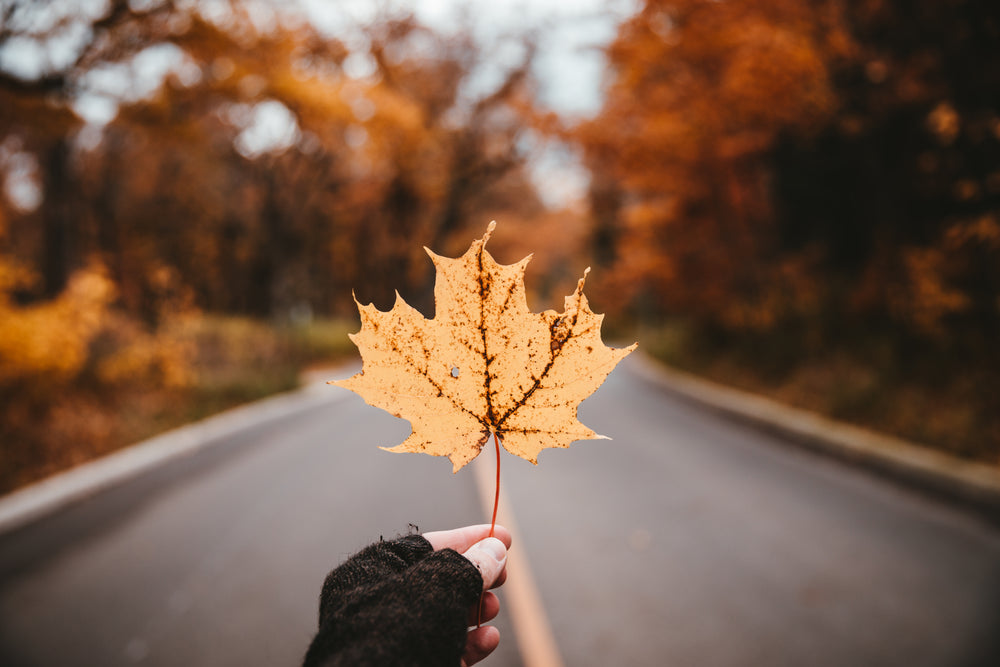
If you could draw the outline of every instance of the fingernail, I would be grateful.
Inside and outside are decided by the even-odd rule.
[[[493,556],[494,559],[498,562],[502,562],[506,557],[507,550],[504,544],[498,539],[494,537],[489,537],[476,544],[479,548]]]

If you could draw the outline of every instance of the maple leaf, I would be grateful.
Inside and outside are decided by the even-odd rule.
[[[427,319],[397,294],[394,306],[386,312],[358,303],[362,330],[350,336],[362,355],[363,370],[349,379],[330,382],[358,393],[366,402],[411,422],[412,433],[400,446],[384,448],[393,452],[418,452],[449,457],[456,472],[477,456],[494,432],[507,451],[535,463],[543,448],[564,448],[577,439],[605,439],[577,420],[578,404],[598,388],[616,364],[637,346],[615,349],[603,345],[599,332],[603,316],[592,312],[582,291],[588,268],[573,294],[565,298],[564,312],[531,313],[526,302],[524,272],[531,255],[512,265],[499,265],[484,248],[496,224],[491,222],[483,238],[472,243],[467,253],[456,259],[441,257],[425,247],[436,268],[435,318]]]

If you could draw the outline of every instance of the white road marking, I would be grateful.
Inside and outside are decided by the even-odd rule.
[[[512,509],[504,494],[501,484],[497,522],[507,528],[515,538],[506,565],[508,577],[500,592],[502,603],[508,610],[524,665],[528,667],[563,667],[563,663],[530,568],[526,553],[519,547],[518,540],[519,533]],[[472,464],[485,518],[492,515],[495,490],[495,456],[490,442]]]

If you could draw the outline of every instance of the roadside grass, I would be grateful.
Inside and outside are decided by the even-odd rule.
[[[707,334],[680,320],[640,329],[638,337],[645,352],[666,364],[719,383],[763,395],[787,404],[963,457],[1000,465],[1000,408],[996,391],[1000,383],[995,364],[899,343],[886,334],[872,333],[835,343],[811,342],[793,332],[763,337]]]
[[[336,364],[352,357],[357,351],[346,335],[357,327],[349,321],[317,320],[307,325],[276,325],[246,318],[205,316],[190,320],[166,334],[181,360],[183,381],[164,382],[161,372],[138,372],[126,381],[102,382],[91,374],[84,374],[71,385],[55,390],[33,392],[32,401],[9,401],[3,416],[4,443],[0,443],[0,494],[6,492],[165,431],[251,401],[295,388],[305,368]]]

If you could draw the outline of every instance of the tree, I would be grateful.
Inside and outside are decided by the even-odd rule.
[[[912,336],[929,338],[954,347],[954,353],[995,358],[995,342],[1000,335],[1000,180],[1000,103],[993,92],[1000,87],[1000,14],[995,3],[967,0],[960,2],[851,2],[844,15],[854,44],[850,57],[832,67],[837,111],[820,130],[806,137],[783,136],[774,148],[776,213],[786,253],[810,246],[822,247],[821,273],[831,285],[828,308],[847,320],[887,323]]]
[[[368,27],[356,26],[368,46],[351,54],[341,41],[324,36],[294,13],[278,12],[262,25],[259,4],[230,2],[214,13],[186,3],[162,2],[142,11],[121,0],[95,16],[59,19],[81,23],[92,35],[70,62],[25,79],[8,72],[0,82],[0,90],[26,110],[6,127],[36,138],[38,146],[53,146],[53,160],[45,163],[45,199],[37,214],[53,222],[44,241],[32,240],[27,216],[12,218],[12,229],[34,264],[52,265],[50,286],[37,297],[52,297],[71,270],[98,254],[117,286],[121,305],[155,325],[161,299],[184,291],[200,308],[283,318],[294,312],[351,313],[350,291],[357,287],[359,297],[387,302],[396,288],[417,292],[417,303],[429,299],[429,275],[411,239],[446,248],[493,185],[514,177],[526,182],[520,118],[531,105],[530,65],[534,51],[527,43],[524,61],[507,72],[496,88],[470,97],[466,84],[485,56],[468,36],[436,34],[409,16],[384,17]],[[118,110],[94,146],[84,147],[72,137],[80,124],[70,107],[82,93],[114,97]],[[45,10],[30,3],[12,3],[8,9],[10,30],[0,40],[49,39],[34,26],[45,25]],[[101,81],[138,77],[144,62],[169,61],[163,82],[142,94],[101,91]],[[31,114],[30,105],[55,108],[66,120],[63,125],[39,125]],[[370,63],[368,72],[348,71],[347,58]]]
[[[757,328],[771,326],[789,310],[806,307],[807,295],[799,293],[797,258],[776,258],[769,170],[764,158],[779,134],[809,134],[830,115],[835,104],[827,62],[849,48],[835,16],[820,4],[789,0],[764,3],[735,1],[720,3],[703,0],[649,0],[636,16],[624,23],[608,52],[610,64],[606,102],[598,118],[578,128],[595,174],[594,202],[615,202],[615,187],[620,188],[622,231],[618,253],[619,288],[653,303],[655,308],[684,312],[729,326]],[[605,228],[610,213],[602,209]]]
[[[613,290],[641,317],[682,319],[691,333],[685,352],[726,360],[766,389],[786,384],[784,394],[806,404],[955,451],[996,460],[1000,431],[1000,403],[993,388],[1000,383],[1000,102],[1000,8],[987,0],[858,0],[819,2],[800,0],[646,0],[608,49],[607,100],[598,118],[576,130],[594,175],[591,194],[594,241],[605,244],[618,281]]]
[[[1000,193],[995,177],[1000,159],[996,90],[1000,81],[1000,63],[995,46],[1000,29],[995,3],[973,0],[949,3],[768,1],[650,0],[621,29],[610,49],[607,100],[598,118],[577,130],[594,172],[594,214],[602,240],[615,239],[621,289],[660,312],[680,313],[733,330],[769,330],[793,320],[830,332],[880,323],[912,336],[978,342],[980,351],[1000,333],[996,265]]]

